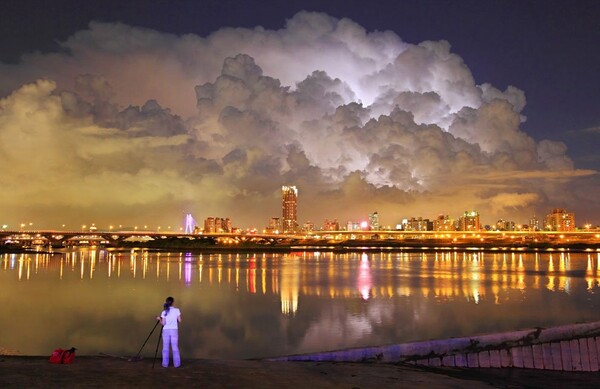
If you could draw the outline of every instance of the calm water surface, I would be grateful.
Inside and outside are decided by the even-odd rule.
[[[165,298],[173,295],[184,317],[180,327],[180,346],[183,358],[252,358],[471,335],[541,326],[600,320],[600,253],[507,253],[457,252],[357,253],[339,254],[323,253],[202,255],[185,253],[119,252],[92,249],[50,254],[0,254],[0,294],[3,314],[0,347],[31,355],[47,355],[57,347],[77,347],[81,355],[95,355],[101,352],[122,355],[135,355],[152,330]],[[159,334],[158,327],[141,354],[147,357],[153,357]]]

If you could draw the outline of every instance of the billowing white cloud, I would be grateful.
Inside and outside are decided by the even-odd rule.
[[[91,218],[97,223],[122,223],[176,224],[185,212],[192,212],[200,220],[208,216],[231,216],[238,225],[263,227],[269,217],[280,215],[279,189],[282,184],[296,184],[300,189],[300,221],[338,218],[342,223],[378,209],[384,224],[394,225],[402,217],[418,216],[433,217],[442,212],[455,215],[467,209],[478,209],[486,222],[509,217],[523,223],[532,213],[542,214],[552,207],[577,203],[577,183],[588,186],[598,181],[595,172],[576,170],[563,143],[547,140],[536,141],[520,128],[526,101],[524,93],[511,85],[504,92],[489,84],[477,85],[467,65],[446,41],[408,44],[391,32],[369,32],[352,21],[317,13],[299,12],[280,30],[225,28],[205,37],[192,35],[178,36],[130,26],[94,22],[62,43],[64,53],[24,55],[19,65],[0,64],[0,170],[0,222],[16,223],[28,219],[69,220],[79,224]],[[598,202],[589,206],[600,212]]]

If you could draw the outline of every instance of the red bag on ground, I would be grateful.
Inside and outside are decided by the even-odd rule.
[[[55,364],[69,364],[73,362],[75,357],[75,350],[74,346],[73,348],[67,350],[60,348],[54,350],[49,359],[49,362]]]

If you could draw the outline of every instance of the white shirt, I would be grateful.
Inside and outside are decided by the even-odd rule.
[[[170,307],[168,313],[167,312],[163,310],[161,314],[161,318],[162,317],[165,324],[164,323],[163,329],[178,329],[178,319],[181,313],[180,312],[179,308],[174,307]]]

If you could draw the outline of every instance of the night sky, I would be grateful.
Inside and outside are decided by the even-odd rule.
[[[209,216],[231,217],[238,226],[264,227],[269,217],[280,216],[279,186],[292,183],[300,187],[300,223],[311,220],[320,226],[322,219],[359,220],[377,209],[384,224],[393,225],[413,215],[433,218],[442,212],[454,218],[466,210],[477,209],[486,225],[502,218],[524,223],[534,214],[541,217],[557,206],[576,212],[576,224],[600,224],[600,153],[600,115],[597,108],[600,95],[600,2],[596,1],[289,1],[94,1],[6,1],[2,4],[0,60],[0,225],[34,221],[38,226],[130,224],[177,225],[188,211],[199,221]]]

